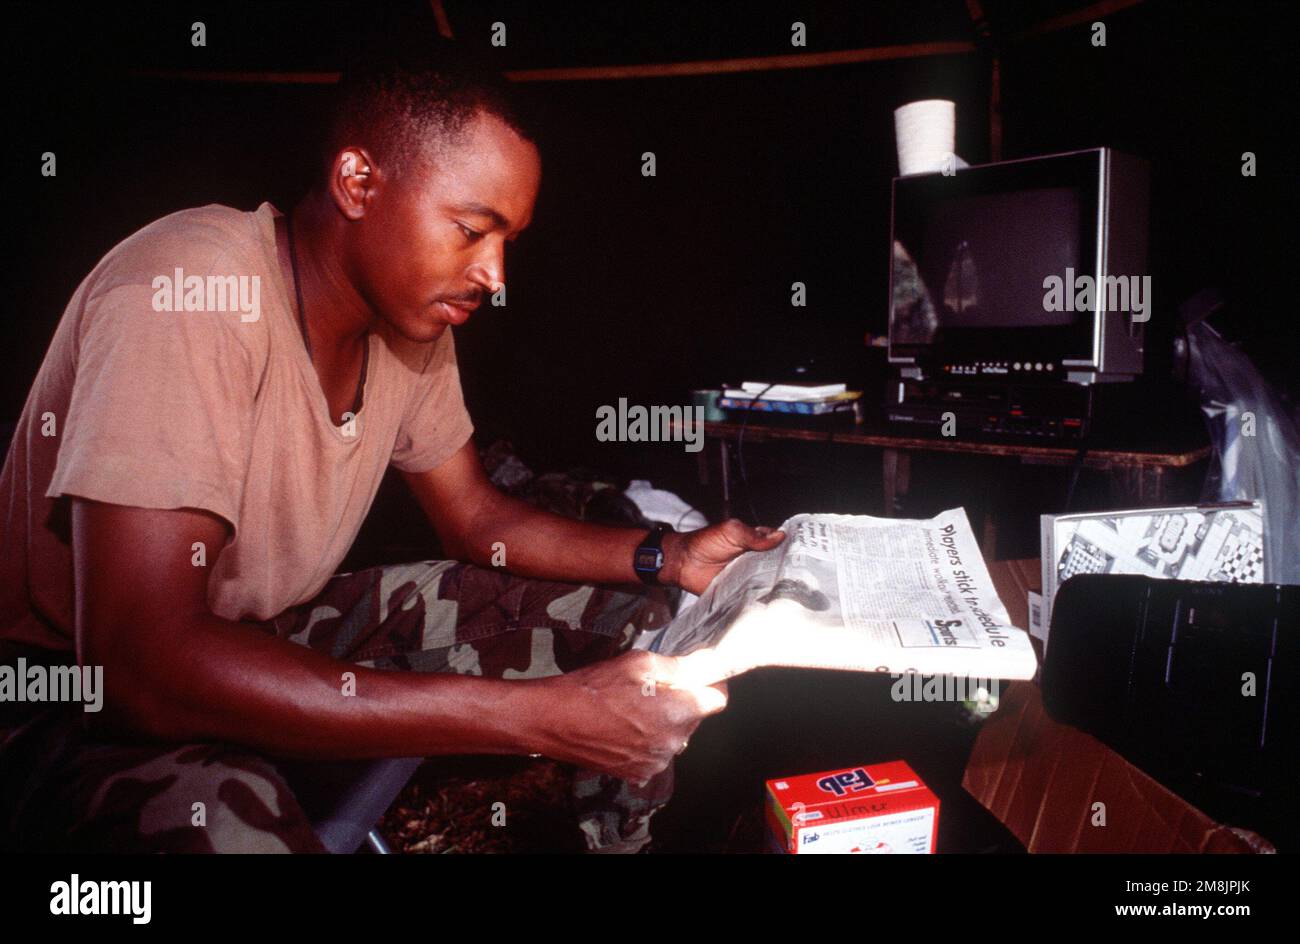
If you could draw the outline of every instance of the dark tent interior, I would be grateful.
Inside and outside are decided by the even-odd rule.
[[[532,226],[508,252],[509,304],[484,308],[454,334],[464,392],[480,450],[502,441],[529,470],[624,485],[636,478],[675,492],[713,522],[729,514],[771,527],[801,511],[922,518],[957,505],[1000,522],[984,553],[989,560],[1038,557],[1039,514],[1109,508],[1108,478],[1089,465],[982,464],[981,456],[931,451],[914,460],[906,500],[888,509],[878,454],[849,446],[753,439],[724,506],[714,438],[699,456],[672,442],[602,442],[592,431],[605,404],[690,404],[692,391],[790,377],[797,367],[863,392],[865,409],[878,412],[890,367],[877,339],[889,331],[891,182],[898,173],[893,110],[917,99],[949,99],[956,104],[956,153],[972,165],[1106,146],[1150,162],[1150,276],[1154,288],[1145,380],[1161,401],[1132,411],[1126,438],[1207,442],[1195,393],[1179,381],[1180,306],[1197,297],[1217,299],[1210,324],[1252,360],[1283,402],[1295,404],[1300,330],[1292,313],[1297,176],[1288,129],[1297,113],[1294,3],[1178,0],[941,0],[605,3],[399,0],[390,3],[38,4],[11,13],[5,61],[13,158],[22,171],[5,279],[12,305],[0,389],[0,428],[8,441],[66,302],[95,263],[130,233],[172,211],[215,203],[252,211],[265,199],[287,211],[310,184],[333,81],[363,48],[425,44],[462,51],[505,75],[524,104],[541,116],[542,185]],[[1024,845],[960,787],[979,725],[950,704],[902,705],[890,699],[887,677],[768,668],[732,681],[729,711],[704,723],[678,764],[676,798],[655,820],[655,852],[757,851],[763,846],[762,781],[770,777],[901,757],[944,799],[937,845],[955,851],[1023,851]],[[484,830],[456,838],[466,849],[571,847],[577,840],[554,824],[555,767],[483,758],[442,762],[437,776],[459,776],[464,808],[507,790],[525,825],[507,842]],[[395,474],[386,481],[346,566],[437,556],[436,538]],[[428,838],[405,827],[441,782],[428,773],[387,822],[408,848]],[[57,153],[57,177],[32,176],[39,153]],[[1205,498],[1203,479],[1170,494],[1179,503]],[[807,45],[791,48],[792,22],[806,25]],[[191,23],[202,20],[207,44],[191,44]],[[806,304],[791,306],[792,284],[806,286]],[[1245,151],[1257,156],[1258,173],[1242,174]],[[506,24],[508,42],[494,46],[494,24]],[[1093,23],[1105,22],[1105,45],[1093,43]],[[643,174],[645,152],[654,153],[655,175]]]

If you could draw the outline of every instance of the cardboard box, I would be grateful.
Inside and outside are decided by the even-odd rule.
[[[1031,853],[1132,853],[1273,852],[1272,844],[1250,831],[1221,825],[1142,772],[1104,744],[1082,731],[1053,721],[1044,710],[1036,683],[1016,681],[1003,691],[998,710],[984,723],[965,771],[962,786],[1004,824]]]
[[[1016,682],[1002,691],[998,710],[985,720],[964,773],[963,787],[1002,822],[1030,852],[1239,852],[1273,852],[1272,844],[1251,831],[1221,825],[1141,771],[1103,743],[1078,729],[1055,722],[1045,712],[1037,683]],[[1028,616],[1027,595],[1039,589],[1041,571],[1038,559],[989,561],[989,574],[1015,625],[1024,626]]]
[[[777,851],[799,854],[934,853],[940,800],[903,761],[896,761],[769,780],[766,784],[766,815],[770,840]]]

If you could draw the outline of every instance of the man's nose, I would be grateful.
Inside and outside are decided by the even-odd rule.
[[[495,247],[485,251],[484,255],[472,265],[468,274],[471,281],[482,288],[489,295],[496,292],[504,282],[504,247]]]

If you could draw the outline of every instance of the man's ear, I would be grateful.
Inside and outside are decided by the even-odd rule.
[[[373,197],[380,190],[382,177],[376,163],[366,149],[358,147],[347,147],[337,153],[330,169],[328,188],[331,197],[344,216],[351,220],[361,219]]]

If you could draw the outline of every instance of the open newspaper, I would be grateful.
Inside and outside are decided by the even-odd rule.
[[[635,645],[666,655],[690,657],[692,682],[712,682],[766,665],[904,673],[939,674],[998,679],[1032,679],[1038,664],[1026,632],[1013,627],[993,585],[963,509],[952,509],[926,521],[826,514],[792,516],[782,526],[787,538],[773,551],[746,553],[735,559],[714,579],[699,601],[654,636],[643,636]]]

